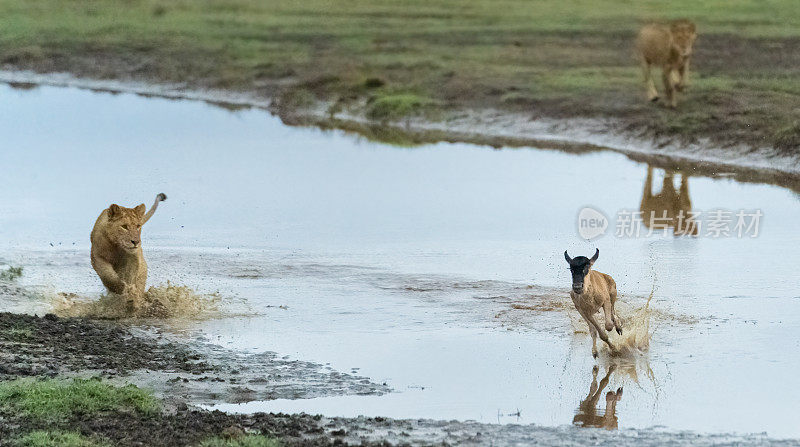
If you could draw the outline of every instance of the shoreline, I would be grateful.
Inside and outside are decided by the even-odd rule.
[[[11,70],[0,68],[0,82],[16,88],[28,89],[37,86],[66,87],[113,93],[126,93],[170,99],[202,101],[230,109],[247,108],[262,109],[279,118],[287,125],[339,130],[382,142],[400,141],[400,145],[414,145],[443,142],[487,145],[497,149],[527,147],[576,153],[611,151],[622,154],[633,160],[672,170],[688,171],[690,175],[717,177],[731,177],[744,182],[770,183],[800,191],[800,156],[789,156],[771,148],[725,147],[716,146],[707,141],[682,145],[676,143],[626,135],[624,131],[613,131],[623,124],[613,119],[549,118],[533,119],[523,114],[492,109],[476,110],[471,109],[451,111],[448,115],[434,120],[418,117],[378,122],[366,118],[363,107],[353,107],[332,113],[330,102],[319,101],[310,105],[290,107],[273,97],[262,97],[253,92],[212,89],[195,89],[185,84],[147,82],[131,80],[101,80],[76,77],[68,73],[39,73],[28,70]]]
[[[764,434],[706,434],[684,431],[667,431],[650,428],[613,431],[564,425],[552,427],[529,424],[496,424],[467,421],[419,419],[398,419],[360,416],[351,418],[308,414],[261,413],[241,414],[207,410],[196,406],[197,398],[182,385],[188,383],[209,384],[230,382],[234,375],[242,382],[257,369],[268,367],[280,359],[259,354],[239,356],[233,364],[227,354],[201,351],[191,342],[163,339],[140,329],[116,322],[57,317],[50,314],[40,317],[0,312],[0,346],[13,349],[25,358],[6,368],[0,363],[0,384],[14,384],[21,392],[36,385],[108,387],[108,391],[137,389],[154,390],[159,409],[146,415],[126,408],[101,410],[96,414],[66,414],[54,420],[45,420],[12,411],[18,403],[14,397],[0,400],[0,446],[15,446],[15,440],[32,431],[73,432],[87,439],[107,440],[121,446],[180,446],[195,445],[211,437],[235,440],[249,436],[267,436],[285,446],[374,445],[441,445],[500,446],[527,445],[578,446],[602,442],[621,446],[696,445],[708,446],[729,443],[739,445],[797,445],[795,441],[773,439]],[[349,374],[336,373],[336,380],[311,380],[320,391],[333,386],[328,392],[341,393],[340,378],[349,379]],[[288,368],[308,371],[307,367],[297,368],[297,361],[277,365],[283,373]],[[385,386],[371,384],[369,393],[390,392]],[[146,359],[132,351],[151,349],[154,355]],[[282,386],[273,380],[260,382],[267,388]],[[226,364],[236,365],[237,371],[224,371]],[[85,339],[73,347],[68,346],[79,336]],[[364,391],[356,389],[343,392],[359,394]],[[1,293],[15,293],[12,287]],[[370,379],[353,377],[354,382]],[[296,390],[284,390],[290,395]]]

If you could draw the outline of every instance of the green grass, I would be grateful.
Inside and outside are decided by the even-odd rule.
[[[0,271],[0,280],[7,281],[13,281],[22,276],[23,267],[16,267],[10,266],[9,268],[4,270]]]
[[[793,148],[800,147],[800,121],[798,121],[779,129],[776,136],[776,147],[780,149],[789,150]]]
[[[12,341],[17,341],[19,342],[28,340],[34,335],[32,329],[25,327],[14,327],[6,330],[0,331],[0,335],[2,335],[2,337]]]
[[[789,150],[799,149],[791,127],[800,120],[800,62],[796,49],[800,42],[800,11],[795,0],[607,0],[471,0],[306,0],[298,2],[267,0],[1,0],[0,5],[0,62],[43,71],[69,71],[81,76],[187,82],[190,86],[262,91],[278,96],[283,111],[305,106],[317,98],[337,103],[336,111],[354,98],[365,99],[365,113],[377,121],[395,120],[412,115],[474,107],[490,107],[556,117],[619,117],[633,130],[688,139],[705,136],[728,143],[769,144]],[[639,69],[633,56],[632,43],[637,28],[649,20],[667,20],[686,16],[697,22],[699,32],[691,87],[675,112],[644,102]]]
[[[379,96],[373,99],[367,110],[367,116],[371,119],[381,121],[398,119],[404,117],[421,114],[425,108],[430,106],[434,102],[431,99],[414,94],[405,93],[401,94],[390,94]]]
[[[201,443],[199,447],[278,447],[281,445],[279,441],[275,439],[259,435],[247,435],[243,437],[235,439],[228,439],[217,437],[206,440]]]
[[[74,432],[48,431],[32,431],[15,441],[14,445],[21,447],[110,447],[109,443],[93,440]]]
[[[132,385],[121,387],[113,386],[95,379],[56,380],[52,379],[41,380],[25,379],[18,379],[13,381],[0,382],[0,411],[42,421],[61,421],[77,415],[90,415],[108,412],[134,412],[151,415],[159,413],[160,405],[151,394]]]

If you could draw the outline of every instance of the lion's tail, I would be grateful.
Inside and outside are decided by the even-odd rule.
[[[158,206],[159,202],[164,201],[168,198],[167,197],[164,193],[159,193],[156,197],[154,203],[144,217],[143,222],[143,224],[147,222],[152,216],[155,212]]]

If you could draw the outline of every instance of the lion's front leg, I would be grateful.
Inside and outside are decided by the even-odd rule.
[[[147,276],[147,266],[142,256],[138,263],[136,274],[130,286],[128,295],[127,293],[129,306],[133,307],[133,310],[137,310],[141,308],[145,300],[145,292]]]
[[[678,72],[679,78],[675,86],[676,90],[682,93],[689,84],[689,67],[690,59],[687,58],[684,63],[679,67]]]
[[[651,73],[651,69],[650,64],[643,60],[641,65],[643,74],[647,100],[653,102],[657,101],[659,98],[658,93],[654,84]]]
[[[123,294],[126,284],[117,272],[113,268],[112,264],[99,257],[91,256],[91,262],[93,267],[104,285],[110,292],[118,294]]]
[[[675,91],[672,77],[673,71],[670,67],[665,67],[662,74],[662,78],[664,86],[667,106],[671,108],[675,108],[677,104]]]
[[[124,291],[121,295],[124,297],[126,305],[129,311],[133,312],[138,311],[141,307],[143,299],[143,295],[139,290],[136,284],[126,284]]]

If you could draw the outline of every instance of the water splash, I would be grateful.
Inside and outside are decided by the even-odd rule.
[[[623,333],[620,335],[613,331],[611,333],[611,340],[616,349],[611,355],[622,357],[632,357],[638,354],[646,352],[649,348],[652,335],[650,327],[650,323],[652,312],[649,308],[653,295],[652,291],[644,306],[629,312],[622,312],[629,317],[622,317],[623,321]],[[621,313],[620,308],[616,312]]]
[[[612,355],[629,357],[646,352],[649,348],[652,336],[651,325],[651,318],[655,313],[650,307],[650,303],[653,296],[651,293],[643,306],[637,307],[618,300],[616,304],[616,310],[623,326],[623,332],[620,336],[614,331],[607,332],[612,343],[616,348]],[[572,327],[575,333],[589,333],[586,321],[573,309],[569,314]],[[607,349],[607,345],[598,339],[598,350]],[[604,319],[604,315],[600,311],[595,317],[602,323]]]
[[[607,332],[614,349],[610,349],[606,343],[598,341],[598,347],[601,352],[605,352],[614,357],[634,360],[639,356],[648,352],[652,336],[651,325],[651,318],[654,314],[650,307],[651,301],[656,291],[657,273],[652,265],[653,285],[644,305],[637,308],[619,299],[616,301],[615,308],[617,316],[621,321],[623,327],[622,334],[617,334],[615,330]],[[578,318],[582,324],[576,322],[574,316],[570,314],[572,326],[576,333],[581,332],[588,332],[588,325],[582,318]],[[676,320],[679,316],[663,312],[658,312],[658,317]],[[604,314],[599,320],[604,322]]]
[[[72,293],[58,293],[53,305],[55,315],[66,317],[80,317],[102,319],[148,318],[201,320],[217,318],[230,315],[224,308],[222,298],[219,293],[199,294],[188,286],[176,285],[168,283],[151,287],[146,291],[140,308],[133,310],[128,306],[126,298],[120,295],[108,293],[95,300]]]

